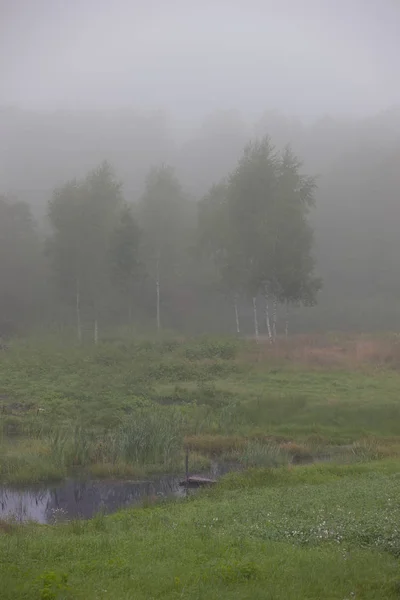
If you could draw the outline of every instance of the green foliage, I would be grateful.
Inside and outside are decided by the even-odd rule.
[[[128,301],[128,307],[132,307],[134,293],[137,289],[139,281],[144,278],[143,267],[140,257],[140,243],[141,233],[135,219],[133,212],[133,207],[126,205],[122,208],[119,221],[111,235],[110,249],[111,277],[112,281],[117,285],[119,290],[125,297]]]
[[[181,212],[171,198],[181,189],[166,176],[157,187],[157,208],[142,239],[141,258],[155,272],[149,244],[157,225],[164,238],[173,230],[180,260],[165,260],[162,300],[163,325],[185,333],[230,331],[233,294],[238,297],[242,332],[250,332],[249,302],[238,283],[245,283],[248,266],[235,239],[233,228],[220,209],[227,202],[229,177],[249,136],[271,134],[271,142],[279,149],[288,141],[302,154],[311,173],[318,173],[318,203],[306,219],[316,234],[310,257],[306,257],[312,237],[300,214],[291,209],[295,198],[304,206],[312,194],[312,182],[302,175],[299,161],[285,151],[277,160],[280,198],[286,198],[291,227],[280,227],[279,239],[260,235],[267,223],[260,220],[254,241],[262,239],[262,270],[271,274],[273,241],[279,251],[279,278],[280,298],[288,298],[292,304],[314,304],[321,282],[313,274],[311,257],[315,254],[325,287],[314,310],[291,309],[291,328],[301,331],[335,329],[341,331],[389,331],[399,319],[399,244],[397,232],[398,149],[399,115],[394,109],[351,123],[328,117],[309,124],[268,110],[256,124],[244,123],[241,117],[226,110],[213,115],[181,145],[168,138],[165,117],[121,111],[83,113],[37,114],[13,108],[0,111],[6,144],[19,150],[9,155],[10,167],[3,170],[3,190],[19,189],[19,200],[2,195],[0,214],[0,336],[48,328],[61,337],[71,334],[77,290],[73,270],[90,274],[80,281],[83,338],[93,322],[92,292],[106,284],[107,292],[95,296],[101,303],[100,332],[106,326],[134,329],[129,320],[128,293],[106,280],[113,269],[106,260],[100,282],[89,267],[97,240],[95,223],[104,207],[100,186],[113,196],[116,189],[105,185],[106,177],[95,190],[80,175],[98,161],[97,135],[103,140],[102,147],[113,158],[117,172],[123,175],[128,202],[132,199],[131,190],[145,189],[145,173],[174,147],[173,154],[176,171],[197,199],[202,197],[214,182],[224,182],[209,191],[210,201],[200,202],[198,232],[196,228],[195,202],[183,203]],[[150,276],[134,297],[131,317],[135,327],[145,333],[153,323],[155,292]],[[269,180],[247,163],[243,187],[237,186],[238,198],[242,197],[244,213],[249,195],[266,200]],[[54,193],[52,218],[64,231],[53,231],[47,259],[42,255],[43,233],[49,231],[43,219],[44,205],[57,176],[61,187]],[[133,239],[124,226],[124,255],[131,255]],[[52,277],[63,301],[53,295],[48,276],[49,257]],[[66,174],[79,176],[67,186],[61,185]],[[199,236],[204,253],[191,253]],[[261,205],[252,200],[248,208],[257,213]],[[121,210],[115,213],[116,228],[121,227]],[[36,232],[29,208],[38,220],[39,228]],[[33,145],[29,137],[32,131],[40,132]],[[81,148],[79,165],[76,160],[76,147]],[[268,229],[277,226],[273,219],[268,219]],[[76,260],[79,251],[88,261]],[[157,214],[166,218],[165,228]],[[81,203],[84,187],[87,201]]]
[[[235,236],[235,232],[228,217],[229,203],[229,192],[230,188],[227,181],[212,186],[208,193],[198,203],[198,243],[200,254],[211,259],[218,272],[223,289],[236,294],[245,287],[246,276],[245,271],[246,266],[240,246]]]
[[[308,218],[309,209],[314,205],[315,180],[300,173],[301,164],[288,146],[280,156],[276,153],[268,136],[247,144],[236,168],[227,180],[213,186],[205,197],[199,202],[198,219],[198,236],[201,252],[210,258],[218,271],[222,287],[233,295],[237,310],[238,294],[243,291],[255,298],[261,292],[271,295],[275,301],[283,303],[301,303],[312,306],[316,301],[316,295],[321,286],[321,280],[314,275],[313,242],[313,231]],[[236,327],[239,333],[240,326],[237,321]]]
[[[100,511],[100,512],[96,513],[94,517],[91,520],[90,524],[92,528],[96,531],[101,532],[105,532],[107,528],[107,521],[106,516],[104,512]]]
[[[65,592],[69,591],[68,580],[68,575],[64,573],[59,574],[53,571],[43,573],[40,577],[40,579],[42,586],[40,593],[40,600],[60,600],[66,597]]]
[[[31,322],[38,308],[45,300],[47,290],[43,289],[42,279],[45,271],[41,262],[42,244],[36,229],[36,224],[32,216],[31,209],[29,205],[16,199],[2,196],[0,192],[0,280],[1,284],[0,299],[0,356],[2,352],[2,341],[26,328],[27,324]]]
[[[104,161],[100,166],[93,170],[81,181],[73,180],[56,189],[48,207],[48,215],[52,229],[52,234],[48,241],[47,250],[51,263],[55,280],[62,298],[66,303],[89,313],[96,318],[100,309],[104,308],[105,301],[110,292],[110,274],[111,264],[110,247],[119,218],[122,204],[121,187],[108,163]]]
[[[247,145],[236,170],[231,174],[227,196],[227,214],[239,252],[248,268],[246,289],[254,296],[266,287],[270,293],[281,302],[311,302],[320,286],[320,282],[313,276],[314,264],[311,253],[313,241],[313,232],[307,218],[310,207],[314,204],[315,181],[311,178],[300,174],[301,164],[288,146],[281,156],[277,155],[268,136]]]
[[[202,340],[197,340],[195,344],[191,347],[186,345],[184,350],[186,358],[190,360],[213,359],[217,359],[230,360],[236,357],[238,350],[238,344],[233,340],[221,340],[217,338],[214,339],[210,338],[206,338]]]
[[[258,565],[254,562],[248,562],[241,560],[232,560],[232,561],[220,563],[212,569],[212,576],[222,580],[226,584],[236,584],[258,578],[260,575]]]
[[[172,277],[171,282],[176,281],[184,268],[185,254],[188,244],[188,225],[190,221],[190,206],[173,169],[164,165],[160,167],[151,169],[146,180],[146,188],[139,205],[138,210],[139,221],[143,231],[143,244],[144,256],[149,272],[154,279],[157,275],[157,269],[159,276],[165,285]]]

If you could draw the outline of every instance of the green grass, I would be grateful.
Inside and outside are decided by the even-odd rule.
[[[247,343],[228,339],[201,338],[184,341],[171,339],[106,342],[81,348],[59,343],[18,342],[0,356],[0,482],[10,484],[52,481],[77,473],[97,477],[141,477],[146,473],[184,470],[185,449],[189,447],[192,470],[209,466],[211,457],[240,461],[248,470],[226,476],[216,487],[185,500],[123,511],[111,516],[98,515],[90,521],[74,521],[44,526],[0,521],[0,598],[5,600],[190,599],[345,600],[400,599],[400,398],[400,372],[394,368],[396,358],[354,365],[354,361],[317,365],[285,357]],[[291,467],[291,457],[307,458],[328,454],[337,462]]]
[[[108,517],[100,515],[90,521],[74,521],[51,526],[0,524],[0,579],[2,583],[1,598],[5,600],[66,599],[191,599],[225,598],[287,600],[397,599],[400,595],[399,557],[400,553],[400,464],[394,460],[350,466],[322,465],[292,469],[258,470],[229,476],[213,490],[188,500],[123,511]]]
[[[212,455],[238,455],[246,449],[242,462],[249,456],[248,443],[258,444],[258,460],[262,462],[262,444],[290,442],[299,454],[319,454],[328,446],[359,444],[349,453],[355,458],[376,458],[390,454],[400,455],[400,371],[377,364],[368,364],[361,368],[322,368],[265,355],[255,360],[252,344],[229,339],[198,338],[184,342],[172,339],[104,342],[95,347],[31,341],[14,343],[0,358],[0,481],[12,483],[37,482],[63,477],[73,469],[79,468],[97,474],[131,477],[144,471],[181,470],[185,445],[205,458]]]

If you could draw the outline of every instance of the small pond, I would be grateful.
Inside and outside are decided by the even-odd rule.
[[[69,479],[61,484],[42,487],[27,487],[22,489],[0,486],[0,520],[12,517],[20,521],[32,520],[42,523],[51,523],[61,520],[79,518],[90,518],[99,512],[112,513],[124,507],[132,506],[143,503],[146,498],[168,498],[185,496],[187,490],[179,486],[182,476],[172,475],[165,475],[160,477],[137,481],[81,480]],[[206,477],[217,478],[232,470],[237,470],[238,466],[230,464],[214,464],[209,472],[204,474]]]

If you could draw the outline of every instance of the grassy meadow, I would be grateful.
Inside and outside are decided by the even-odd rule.
[[[249,466],[269,466],[268,461],[279,452],[289,460],[331,455],[358,459],[396,455],[400,453],[400,345],[395,338],[381,340],[314,337],[279,341],[276,347],[231,339],[202,338],[191,340],[131,341],[113,340],[81,348],[54,342],[18,342],[0,354],[0,482],[18,484],[54,481],[75,473],[104,477],[130,477],[148,472],[183,470],[185,448],[190,448],[192,469],[206,468],[212,458],[243,460]]]
[[[400,508],[400,464],[391,459],[383,461],[341,466],[327,464],[287,468],[250,470],[240,474],[228,475],[214,488],[191,499],[127,510],[106,517],[101,514],[88,521],[72,521],[49,526],[29,524],[3,523],[0,529],[0,577],[3,600],[54,599],[95,600],[111,598],[116,600],[189,599],[230,599],[309,600],[396,599],[400,597],[400,539],[399,530]]]
[[[231,339],[104,340],[96,346],[77,347],[52,340],[18,341],[0,354],[0,485],[21,485],[59,480],[71,475],[104,478],[130,478],[158,472],[183,472],[186,448],[190,450],[191,471],[206,468],[214,458],[240,462],[247,470],[226,476],[214,488],[184,500],[151,504],[109,516],[99,515],[89,521],[71,521],[48,526],[0,521],[0,575],[2,599],[114,599],[191,598],[336,599],[340,600],[400,598],[400,398],[400,342],[397,337],[299,336],[275,344]]]

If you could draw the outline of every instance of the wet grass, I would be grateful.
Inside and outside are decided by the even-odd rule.
[[[121,600],[166,598],[215,599],[225,598],[287,600],[307,599],[312,600],[393,600],[399,598],[400,588],[399,563],[400,549],[400,466],[397,460],[351,465],[315,465],[308,467],[251,470],[240,474],[230,474],[213,489],[191,499],[123,511],[111,516],[99,515],[90,521],[73,521],[50,526],[8,524],[0,523],[0,575],[3,600],[42,599],[47,598],[83,600],[114,598]]]
[[[281,342],[272,348],[267,344],[205,337],[186,341],[172,339],[128,341],[116,340],[80,348],[53,341],[34,340],[12,344],[0,357],[0,481],[10,483],[42,482],[62,478],[77,468],[101,476],[129,477],[146,472],[182,470],[185,448],[196,454],[196,465],[208,464],[210,457],[235,458],[246,464],[260,464],[271,452],[286,453],[295,461],[330,454],[347,460],[360,461],[400,455],[400,378],[398,340],[388,338],[356,341],[349,339],[296,339]]]
[[[239,461],[248,470],[227,475],[212,489],[176,503],[145,501],[142,507],[84,521],[75,520],[47,526],[0,521],[0,575],[2,600],[153,599],[214,599],[226,598],[284,600],[388,600],[400,598],[400,460],[400,375],[397,340],[316,339],[285,341],[274,348],[261,344],[205,338],[195,340],[111,341],[83,348],[36,341],[16,344],[0,356],[0,482],[14,484],[56,480],[77,471],[101,478],[131,478],[168,470],[184,471],[185,450],[189,449],[192,469],[208,468],[211,458]],[[294,467],[293,463],[329,457],[332,462]]]

